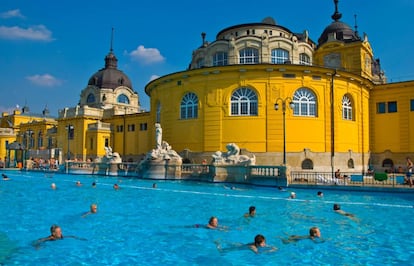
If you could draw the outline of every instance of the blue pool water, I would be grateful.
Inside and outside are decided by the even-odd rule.
[[[233,190],[220,184],[142,180],[111,177],[98,177],[18,172],[5,172],[12,180],[0,182],[0,265],[258,265],[386,265],[395,264],[406,265],[414,262],[413,214],[414,194],[350,192],[324,190],[324,198],[316,197],[317,190],[294,189],[298,199],[287,199],[292,188],[282,192],[274,188],[254,187],[236,187],[241,190]],[[256,254],[247,249],[219,252],[215,243],[220,242],[223,248],[230,247],[237,243],[251,243],[256,234],[264,234],[268,245],[279,247],[277,252]],[[64,236],[74,235],[88,240],[67,238],[60,241],[51,241],[43,243],[40,248],[34,248],[31,242],[49,235],[49,229],[52,224],[61,225]],[[316,243],[309,239],[285,245],[280,239],[292,234],[306,235],[312,226],[320,227],[324,242]],[[227,232],[194,227],[195,223],[205,225],[211,216],[218,216],[219,224],[230,227]],[[355,221],[331,211],[333,203],[340,203],[343,210],[356,214],[360,221]],[[249,219],[243,217],[251,204],[257,207],[257,216]],[[98,213],[81,218],[82,214],[87,211],[92,203],[98,204]],[[118,183],[121,189],[113,190],[113,183]],[[84,186],[75,186],[75,180],[80,180]],[[50,188],[51,183],[58,185],[56,191]],[[95,189],[91,185],[95,180],[98,185]],[[158,188],[151,188],[155,181]]]

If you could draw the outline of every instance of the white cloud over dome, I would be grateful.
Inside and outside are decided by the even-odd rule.
[[[142,45],[139,45],[136,49],[129,53],[131,60],[141,62],[139,63],[148,64],[163,62],[165,59],[161,54],[159,50],[155,48],[146,48]]]
[[[30,81],[32,83],[38,86],[49,87],[58,86],[62,84],[62,81],[49,74],[37,75],[29,76],[26,77],[26,79]]]
[[[44,25],[36,25],[38,26],[34,26],[27,28],[23,28],[16,26],[8,27],[4,26],[0,26],[0,39],[21,40],[47,41],[51,41],[55,39],[52,38],[52,32],[47,29]]]

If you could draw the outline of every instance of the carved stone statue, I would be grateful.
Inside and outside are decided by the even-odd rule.
[[[233,165],[231,164],[240,165],[255,165],[255,156],[251,157],[250,157],[246,155],[240,155],[240,148],[234,143],[230,143],[226,145],[227,152],[222,153],[221,151],[217,151],[212,155],[213,159],[213,164],[218,165]]]
[[[156,145],[156,149],[160,149],[162,144],[162,129],[160,124],[158,123],[156,123],[155,126],[155,135]]]
[[[154,149],[147,153],[147,154],[144,160],[145,161],[151,160],[152,161],[163,161],[167,160],[172,162],[173,163],[182,163],[182,158],[179,156],[177,152],[172,149],[171,145],[167,142],[162,140],[162,129],[160,124],[156,122],[155,127],[155,135],[156,145],[155,149]]]
[[[112,152],[112,148],[110,147],[105,147],[105,155],[101,160],[102,163],[114,163],[114,164],[118,163],[122,163],[122,159],[118,152]]]

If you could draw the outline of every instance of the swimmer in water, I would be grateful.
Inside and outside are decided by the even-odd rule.
[[[354,214],[346,212],[342,210],[340,205],[338,204],[334,204],[333,206],[333,210],[337,213],[347,217],[355,221],[359,221],[359,220]]]
[[[311,227],[309,230],[309,235],[299,236],[301,235],[292,235],[287,239],[282,239],[282,242],[285,244],[300,241],[298,240],[309,239],[314,241],[321,238],[321,233],[319,228],[317,227]]]
[[[221,230],[224,231],[228,230],[228,227],[226,226],[222,226],[218,224],[218,218],[214,216],[212,216],[209,220],[208,224],[204,226],[200,225],[201,224],[196,224],[195,227],[197,228],[201,228],[203,227],[207,229],[217,230]]]
[[[256,207],[254,206],[250,206],[249,208],[249,212],[244,214],[244,217],[248,218],[251,217],[255,217],[256,213]]]
[[[257,254],[260,253],[265,253],[277,251],[277,247],[266,245],[266,240],[264,236],[260,234],[259,234],[255,236],[254,241],[254,242],[246,244],[238,243],[231,244],[229,247],[224,248],[223,249],[221,244],[219,241],[215,241],[217,249],[221,252],[236,251],[246,249],[248,249],[252,251]]]
[[[90,211],[87,212],[82,215],[82,217],[85,217],[90,214],[96,214],[97,212],[97,206],[96,204],[92,204],[90,207]]]
[[[41,238],[34,242],[33,245],[37,248],[39,248],[41,243],[48,241],[62,240],[64,238],[62,232],[61,227],[55,224],[50,227],[50,232],[51,234],[47,237]],[[87,240],[85,239],[74,236],[66,236],[66,238],[75,238],[81,240]]]

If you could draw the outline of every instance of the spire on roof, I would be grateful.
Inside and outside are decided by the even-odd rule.
[[[333,20],[338,21],[340,18],[341,20],[342,15],[339,11],[338,13],[338,2],[339,2],[338,0],[334,0],[335,8],[335,13],[331,16]]]

